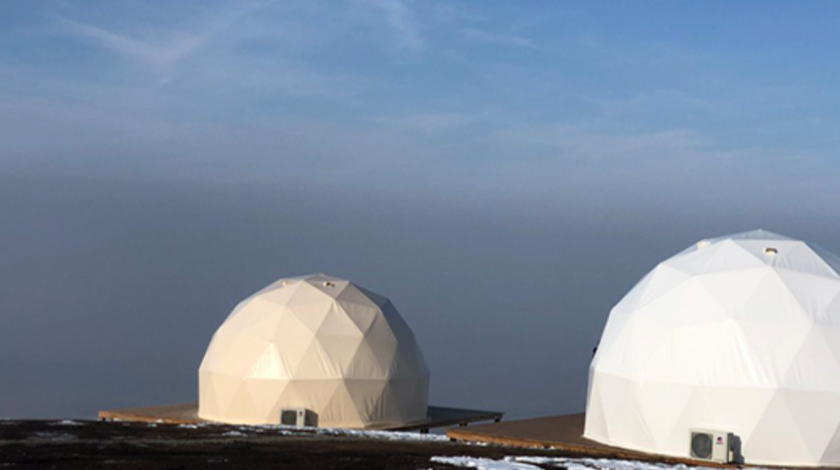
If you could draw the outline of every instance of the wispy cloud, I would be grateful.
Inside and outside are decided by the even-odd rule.
[[[178,65],[198,52],[245,14],[245,8],[233,12],[229,12],[194,28],[170,32],[164,39],[157,39],[159,32],[154,33],[146,32],[135,36],[103,27],[64,17],[56,16],[60,32],[83,38],[126,59],[138,61],[148,67],[163,82],[171,81]]]
[[[523,36],[516,35],[495,33],[473,28],[465,28],[458,31],[461,36],[474,43],[487,45],[502,46],[523,47],[534,48],[535,46],[532,40]]]
[[[397,36],[399,46],[417,52],[422,51],[426,46],[425,41],[420,32],[417,21],[408,5],[403,0],[357,0],[358,2],[380,10],[384,15],[390,27]]]
[[[173,91],[164,104],[155,101],[156,106],[176,106],[191,99],[179,91],[188,89],[190,95],[208,94],[202,102],[183,106],[192,110],[204,108],[204,104],[214,103],[215,107],[232,106],[241,110],[244,103],[266,108],[276,107],[281,101],[293,99],[316,99],[353,105],[358,104],[360,94],[369,87],[370,80],[339,71],[328,70],[300,57],[314,34],[314,28],[294,16],[297,8],[310,8],[304,14],[323,13],[319,5],[307,6],[273,3],[269,1],[249,1],[214,9],[209,15],[198,12],[184,17],[182,11],[168,16],[167,22],[153,26],[141,26],[123,22],[114,17],[92,21],[79,15],[52,14],[52,33],[83,41],[93,47],[110,53],[121,61],[107,66],[127,66],[110,76],[115,77],[135,77],[139,68],[145,72],[140,74],[141,80],[130,80],[135,87],[130,96],[143,95],[142,89],[149,86],[148,77],[152,77],[152,85],[166,84]],[[122,105],[148,109],[153,105],[138,99],[128,99],[122,90]],[[128,84],[103,79],[85,92]],[[329,34],[321,32],[318,37],[332,40]],[[223,94],[214,93],[219,89],[228,90]]]

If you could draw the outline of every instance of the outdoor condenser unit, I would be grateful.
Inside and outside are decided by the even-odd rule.
[[[695,459],[700,460],[722,463],[727,463],[732,461],[732,454],[733,434],[728,432],[704,430],[690,430],[690,456]]]
[[[282,409],[280,415],[280,424],[288,426],[303,427],[307,426],[307,410],[302,408],[296,408],[294,409]]]

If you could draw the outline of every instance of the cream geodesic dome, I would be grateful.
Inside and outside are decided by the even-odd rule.
[[[322,427],[385,428],[423,422],[427,414],[429,373],[420,349],[411,330],[388,299],[343,280],[321,274],[297,278],[281,279],[241,302],[233,311],[214,335],[199,369],[199,418],[220,422],[248,424],[279,424],[281,409],[305,409],[314,419],[310,424]]]
[[[688,458],[690,429],[710,429],[734,433],[741,441],[742,454],[747,463],[808,466],[840,464],[840,264],[838,258],[816,246],[761,230],[704,241],[655,266],[612,310],[591,366],[584,436],[609,445]]]

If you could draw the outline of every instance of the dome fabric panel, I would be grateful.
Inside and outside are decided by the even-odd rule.
[[[282,279],[261,290],[238,305],[215,333],[199,369],[199,417],[208,420],[236,424],[279,424],[281,408],[305,408],[314,414],[318,426],[372,429],[394,427],[426,421],[428,403],[429,373],[420,349],[411,330],[388,299],[344,280],[319,274],[305,277]]]
[[[701,241],[655,267],[612,310],[590,369],[586,419],[584,436],[602,443],[645,452],[688,458],[691,429],[709,429],[733,433],[739,438],[745,463],[798,466],[840,466],[840,264],[837,257],[808,243],[764,231],[756,231]]]

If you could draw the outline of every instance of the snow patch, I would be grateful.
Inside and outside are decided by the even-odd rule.
[[[235,428],[239,431],[261,433],[271,430],[285,436],[309,436],[314,435],[336,437],[348,437],[397,441],[427,441],[444,442],[449,440],[446,435],[412,432],[405,432],[374,430],[359,430],[339,428],[300,427],[279,425],[242,425]],[[179,424],[178,428],[189,429],[196,429],[209,426],[227,426],[222,423],[208,423],[194,424]]]
[[[395,441],[449,441],[448,437],[444,435],[430,434],[411,432],[379,431],[375,430],[358,430],[334,428],[302,428],[313,430],[315,434],[320,435],[343,437],[349,437]],[[293,429],[302,429],[300,428],[290,428]]]
[[[435,463],[447,464],[453,466],[463,468],[471,468],[479,470],[542,470],[541,468],[533,465],[507,460],[495,460],[487,458],[479,458],[463,456],[447,457],[436,456],[431,458],[431,461]]]
[[[443,442],[449,440],[447,436],[440,434],[426,434],[415,432],[405,432],[374,430],[359,430],[340,428],[329,428],[301,427],[278,425],[255,425],[251,426],[239,426],[238,429],[242,431],[262,433],[268,430],[273,430],[285,436],[309,436],[314,435],[336,437],[348,437],[385,440],[394,441],[428,441]]]
[[[499,460],[484,458],[478,458],[465,456],[453,457],[436,456],[431,458],[431,462],[446,464],[462,468],[473,468],[479,470],[540,470],[545,467],[564,467],[569,470],[708,470],[708,467],[698,467],[681,464],[670,464],[611,459],[577,458],[533,456],[509,456]],[[760,467],[744,467],[753,470],[768,470]]]
[[[67,433],[57,432],[36,432],[33,437],[28,438],[31,439],[41,439],[50,441],[57,442],[69,441],[77,439],[76,436]]]

